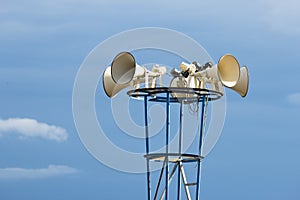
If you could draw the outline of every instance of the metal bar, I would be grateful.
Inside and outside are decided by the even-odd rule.
[[[180,170],[178,165],[178,176],[177,180],[178,178],[177,182],[178,180],[177,185],[177,200],[180,200],[180,195],[181,185]]]
[[[191,200],[191,196],[189,191],[188,184],[186,178],[186,177],[182,163],[180,162],[179,164],[182,177],[182,178],[184,185],[185,193],[186,191],[187,200]]]
[[[183,153],[182,152],[182,143],[183,127],[183,123],[182,125],[183,117],[183,101],[181,101],[180,104],[180,117],[179,121],[180,119],[179,132],[179,154]],[[177,200],[180,200],[181,181],[180,170],[178,166],[178,174],[177,191]]]
[[[183,103],[181,100],[180,105],[180,124],[179,129],[180,127],[179,134],[179,154],[183,153],[182,152],[182,141],[183,127],[183,123],[182,125],[183,121]]]
[[[194,186],[198,183],[192,182],[194,183],[188,183],[185,185],[190,186]]]
[[[165,200],[168,200],[168,181],[169,165],[168,167],[169,163],[168,157],[169,149],[169,123],[170,107],[170,93],[168,90],[167,94],[166,115],[166,166],[165,183],[165,194],[166,192],[165,196]]]
[[[177,166],[179,166],[179,164],[177,163],[175,163],[170,174],[168,179],[169,181],[168,182],[170,183],[176,170]],[[165,191],[164,189],[161,195],[160,200],[164,200],[163,199],[165,195]],[[179,172],[179,167],[178,170]]]
[[[202,151],[202,147],[204,132],[203,134],[204,130],[203,126],[204,120],[204,110],[206,102],[206,98],[208,97],[204,96],[202,103],[201,114],[200,130],[199,147],[199,152],[198,152],[201,157]],[[197,165],[198,165],[197,168],[197,179],[196,184],[197,182],[196,193],[196,199],[199,200],[200,198],[199,193],[200,187],[200,183],[199,185],[200,179],[201,165],[200,160],[198,160]]]
[[[147,100],[148,102],[147,96],[144,96],[144,111],[145,117],[144,115],[145,121],[145,132],[146,152],[147,156],[149,153],[149,135],[148,118],[148,111]],[[148,192],[147,191],[148,199],[149,200],[151,200],[151,192],[150,175],[150,167],[149,160],[150,159],[146,158],[147,162],[147,186]]]
[[[154,200],[156,200],[158,193],[158,192],[161,182],[164,170],[164,169],[166,162],[166,158],[163,163],[163,164],[160,174],[156,189],[154,197]]]
[[[196,200],[200,200],[200,194],[199,196],[200,186],[200,182],[199,184],[200,180],[201,166],[200,160],[198,160],[197,163],[198,167],[197,165],[197,173],[196,188]]]

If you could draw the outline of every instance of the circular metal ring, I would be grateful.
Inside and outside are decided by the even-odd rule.
[[[186,94],[186,97],[175,97],[171,96],[170,98],[170,102],[172,103],[181,102],[189,103],[196,102],[202,102],[205,97],[210,101],[216,100],[222,97],[223,95],[222,93],[214,90],[205,89],[197,88],[174,87],[157,87],[155,88],[141,88],[133,90],[128,91],[127,93],[130,97],[135,98],[147,96],[152,97],[149,101],[162,102],[166,102],[167,100],[166,95],[162,95],[164,94],[171,93],[175,93]]]
[[[204,157],[197,155],[193,154],[189,154],[171,153],[167,153],[169,154],[163,153],[151,153],[149,154],[144,155],[144,156],[146,159],[158,162],[164,162],[167,156],[169,162],[173,163],[180,162],[192,162],[201,161]]]

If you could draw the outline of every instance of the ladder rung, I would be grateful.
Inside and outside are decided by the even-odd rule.
[[[184,185],[189,186],[193,186],[198,184],[195,182],[193,183],[187,183]]]

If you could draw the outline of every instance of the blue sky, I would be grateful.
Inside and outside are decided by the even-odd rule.
[[[280,1],[276,0],[264,0],[244,1],[230,0],[225,2],[215,1],[105,1],[31,1],[12,1],[0,2],[0,45],[0,198],[5,200],[34,199],[146,199],[146,177],[142,174],[128,174],[108,168],[92,157],[83,146],[77,134],[72,115],[72,91],[77,71],[85,58],[94,47],[107,38],[122,31],[134,28],[154,26],[172,29],[190,36],[203,46],[214,60],[226,53],[231,53],[242,63],[249,67],[250,85],[248,96],[243,100],[234,92],[227,90],[227,115],[222,135],[215,148],[203,162],[202,175],[201,198],[208,200],[221,199],[290,199],[299,199],[300,171],[300,162],[297,158],[300,151],[300,136],[299,132],[300,106],[299,62],[300,42],[300,3],[295,0]]]

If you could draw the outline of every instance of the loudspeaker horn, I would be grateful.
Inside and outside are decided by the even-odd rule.
[[[121,52],[116,56],[112,62],[111,67],[111,75],[113,80],[118,84],[126,84],[130,82],[136,76],[141,76],[145,74],[145,68],[142,67],[137,64],[136,64],[134,56],[131,53],[127,52]]]
[[[103,74],[103,87],[105,92],[107,96],[111,98],[115,96],[118,92],[124,88],[128,87],[130,84],[131,83],[123,84],[118,84],[112,79],[111,72],[111,66],[107,67]]]
[[[200,71],[200,75],[201,74],[206,71],[207,78],[208,78],[221,81],[222,84],[227,87],[231,88],[235,86],[239,79],[240,73],[240,66],[236,58],[233,56],[229,54],[224,54],[219,60],[217,64],[203,71]]]
[[[249,83],[249,79],[248,70],[246,66],[243,66],[240,70],[240,76],[238,81],[234,87],[231,87],[231,89],[235,91],[241,95],[243,97],[245,97],[247,95]]]
[[[117,55],[114,58],[112,62],[111,66],[107,67],[103,74],[103,87],[105,92],[107,96],[111,98],[115,96],[118,92],[127,87],[131,85],[129,84],[137,72],[141,75],[145,73],[145,69],[136,64],[134,56],[131,53],[127,52],[122,52]]]
[[[145,88],[151,87],[151,88],[156,86],[156,79],[159,78],[161,83],[161,75],[166,72],[166,67],[162,66],[154,66],[151,72],[147,69],[136,64],[134,56],[128,52],[120,52],[113,60],[111,66],[106,69],[103,74],[103,86],[104,90],[108,97],[112,98],[121,90],[126,87],[131,86],[136,89],[140,87],[141,84],[145,84]]]

